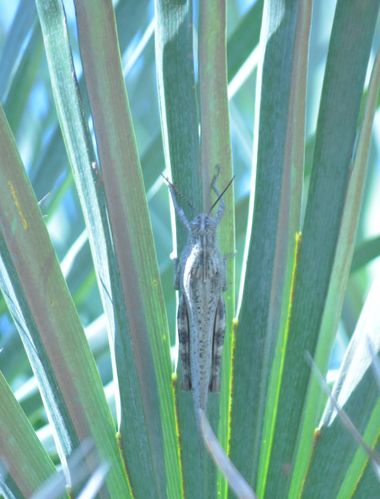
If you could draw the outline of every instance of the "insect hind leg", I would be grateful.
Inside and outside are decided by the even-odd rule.
[[[225,304],[223,298],[220,298],[217,307],[215,317],[213,339],[212,365],[211,378],[209,388],[210,392],[218,392],[220,389],[220,373],[221,359],[224,342],[225,332]]]
[[[181,356],[182,368],[182,381],[181,388],[186,391],[191,390],[191,382],[190,359],[190,348],[189,325],[186,302],[184,297],[180,296],[177,314],[177,325],[178,331],[180,352]]]

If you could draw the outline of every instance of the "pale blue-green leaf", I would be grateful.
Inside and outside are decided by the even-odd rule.
[[[380,350],[380,337],[378,333],[380,328],[380,320],[378,312],[378,299],[380,291],[380,274],[375,279],[365,303],[354,334],[351,340],[342,363],[338,377],[334,385],[332,393],[339,407],[343,408],[349,418],[361,435],[365,438],[368,445],[373,448],[378,445],[380,434],[379,420],[380,410],[379,396],[373,370],[371,369],[372,357],[369,347],[369,340],[377,354]],[[371,466],[370,457],[361,450],[360,463],[355,463],[358,444],[351,431],[341,422],[333,402],[329,400],[320,424],[318,439],[314,443],[313,458],[303,490],[305,497],[321,496],[326,497],[336,497],[341,487],[351,496],[360,482],[364,470],[367,466]],[[327,456],[331,455],[332,448],[339,449],[339,459],[334,460],[327,465]],[[321,473],[325,480],[320,480]],[[376,493],[374,488],[372,494]]]
[[[289,327],[289,336],[284,366],[272,452],[267,482],[266,494],[271,497],[288,490],[292,474],[287,473],[289,467],[294,461],[310,374],[310,369],[304,359],[305,349],[314,356],[323,316],[345,204],[355,144],[360,104],[379,4],[378,0],[356,0],[348,3],[343,0],[337,1],[326,67],[317,128],[312,171],[296,277],[292,312]]]
[[[55,466],[42,446],[34,430],[14,396],[1,372],[0,374],[0,439],[1,459],[0,463],[3,470],[0,470],[0,490],[5,491],[7,496],[12,494],[16,497],[29,497],[46,480],[55,473]]]
[[[7,97],[14,76],[22,59],[23,53],[28,42],[28,38],[36,28],[37,20],[35,4],[34,0],[25,0],[20,2],[14,17],[13,22],[9,30],[2,52],[0,60],[0,99],[3,103]]]
[[[97,1],[90,4],[77,1],[75,4],[82,61],[90,102],[105,193],[108,216],[116,258],[112,278],[112,285],[117,285],[118,293],[113,292],[113,304],[118,315],[118,323],[112,352],[116,360],[117,374],[121,400],[120,442],[135,494],[143,497],[153,493],[159,496],[179,497],[182,487],[171,373],[168,327],[157,266],[154,244],[129,104],[123,77],[112,2]]]
[[[278,355],[270,386],[269,378],[277,336],[281,333],[279,340],[284,336],[296,231],[299,229],[302,182],[305,84],[305,65],[308,43],[309,16],[307,7],[283,2],[268,2],[263,13],[263,26],[261,36],[256,107],[255,136],[250,207],[245,255],[246,269],[245,280],[241,284],[241,304],[234,357],[234,367],[232,401],[231,459],[252,486],[255,482],[258,469],[263,430],[268,438],[263,442],[267,447],[262,453],[260,483],[264,488],[271,440],[276,396],[275,380],[281,375],[281,356]],[[265,406],[268,387],[271,393],[270,405]],[[264,420],[265,410],[268,414]]]
[[[113,424],[93,357],[89,349],[79,318],[64,280],[31,186],[27,178],[11,132],[2,109],[0,107],[0,152],[3,159],[0,170],[0,284],[5,300],[17,327],[37,379],[47,413],[55,429],[56,442],[63,465],[71,452],[85,437],[91,437],[96,444],[102,458],[110,460],[113,464],[105,489],[110,493],[129,495],[128,485],[115,440]],[[99,418],[92,418],[95,410]]]
[[[327,370],[331,349],[340,318],[354,250],[355,241],[368,167],[368,158],[372,127],[380,82],[380,56],[378,55],[375,61],[367,95],[363,120],[352,165],[352,173],[349,180],[339,235],[336,246],[334,264],[331,271],[328,291],[325,304],[315,356],[315,361],[324,374]],[[299,444],[295,461],[295,470],[291,486],[291,494],[298,495],[303,485],[313,446],[313,434],[319,407],[321,402],[319,385],[316,379],[312,377],[309,384],[307,398],[304,411],[305,415],[300,432]]]

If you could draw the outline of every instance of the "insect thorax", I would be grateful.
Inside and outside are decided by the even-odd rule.
[[[192,244],[198,244],[201,246],[215,246],[215,240],[217,225],[214,219],[206,214],[202,213],[197,216],[190,222],[191,232],[191,240]]]

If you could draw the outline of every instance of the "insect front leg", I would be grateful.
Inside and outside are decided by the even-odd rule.
[[[210,384],[209,389],[212,392],[218,392],[220,389],[220,369],[222,352],[224,343],[225,329],[225,305],[224,300],[221,296],[217,305],[214,324],[213,335],[212,367]]]
[[[189,324],[186,301],[183,295],[181,293],[179,303],[177,314],[177,327],[179,339],[179,343],[182,365],[182,389],[187,391],[191,390],[191,382],[190,359],[190,345],[189,328]]]
[[[179,205],[177,202],[173,185],[169,182],[169,188],[172,200],[175,210],[176,214],[188,231],[191,231],[190,223],[187,218],[183,210]]]

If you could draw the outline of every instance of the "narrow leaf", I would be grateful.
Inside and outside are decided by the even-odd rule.
[[[327,371],[332,345],[340,318],[354,250],[355,241],[368,167],[368,158],[372,127],[376,106],[377,96],[380,83],[380,56],[378,55],[374,64],[366,102],[363,121],[352,166],[352,173],[349,180],[339,235],[336,247],[334,263],[331,272],[329,286],[315,356],[316,363],[323,373]],[[295,464],[296,471],[292,481],[292,493],[297,495],[304,482],[304,476],[307,471],[313,444],[313,434],[316,421],[316,416],[320,403],[320,390],[316,379],[311,378],[309,383],[307,399],[305,403],[304,414]]]
[[[380,436],[380,428],[378,423],[380,415],[380,405],[376,381],[371,367],[372,355],[368,347],[369,339],[376,353],[380,351],[380,338],[378,333],[380,325],[378,310],[378,298],[380,291],[380,279],[378,275],[372,286],[362,311],[356,328],[341,365],[339,374],[332,391],[332,395],[336,403],[329,399],[321,421],[317,439],[314,443],[313,457],[304,486],[303,492],[306,497],[330,494],[332,498],[336,497],[340,488],[344,488],[348,495],[352,495],[361,479],[365,466],[371,466],[371,460],[363,450],[358,450],[358,444],[340,420],[335,405],[343,409],[351,422],[370,448],[378,447]],[[340,458],[327,464],[327,456],[331,456],[332,448],[339,449]],[[326,479],[320,480],[321,472]]]
[[[0,285],[8,307],[14,319],[36,377],[50,423],[54,426],[57,449],[65,470],[67,456],[86,438],[91,438],[98,449],[101,459],[109,460],[113,465],[106,482],[106,493],[130,497],[125,473],[116,444],[114,426],[94,359],[87,343],[82,326],[63,277],[30,183],[27,178],[4,112],[0,107],[0,154],[3,159],[0,170]]]
[[[234,466],[219,443],[213,431],[203,410],[199,408],[199,414],[200,426],[204,442],[210,454],[217,465],[224,475],[229,485],[237,497],[244,499],[255,499],[255,495],[250,487]]]
[[[355,0],[349,3],[338,0],[335,13],[322,93],[311,177],[301,244],[287,348],[277,412],[277,418],[273,442],[272,455],[267,481],[266,494],[271,497],[288,490],[289,482],[293,469],[298,433],[302,420],[304,403],[310,376],[310,371],[304,359],[305,349],[314,356],[324,311],[344,209],[355,142],[356,129],[364,83],[379,4],[377,0],[366,0],[364,5],[362,0]]]
[[[212,204],[210,184],[215,174],[215,169],[220,168],[220,175],[218,179],[218,185],[220,189],[228,186],[233,177],[229,119],[227,84],[227,78],[226,1],[219,2],[214,0],[200,3],[198,53],[200,101],[201,157],[201,171],[203,190],[203,211],[207,211]],[[224,296],[226,307],[226,330],[222,360],[222,371],[219,422],[219,436],[221,444],[227,452],[228,440],[230,392],[232,356],[232,325],[235,312],[235,272],[234,257],[226,259],[226,276],[227,288]],[[235,248],[234,187],[233,182],[223,195],[223,199],[226,207],[220,227],[219,235],[220,247],[223,254],[233,256]],[[217,414],[214,410],[213,422],[217,425]]]
[[[0,474],[0,489],[16,496],[28,497],[46,481],[49,477],[55,473],[55,466],[42,446],[34,430],[14,396],[2,374],[0,373],[0,445],[1,452],[0,457],[4,472]]]
[[[244,260],[247,269],[242,278],[239,304],[240,308],[234,362],[232,403],[231,459],[252,486],[255,482],[259,464],[261,470],[257,478],[260,484],[259,496],[263,495],[272,441],[273,426],[276,414],[275,407],[278,394],[278,380],[282,373],[281,343],[286,341],[287,316],[292,278],[296,239],[295,235],[299,231],[303,169],[305,86],[305,76],[310,18],[310,3],[268,2],[264,8],[260,47],[260,59],[256,92],[256,112],[255,124],[252,181],[247,237]]]
[[[151,495],[153,490],[159,496],[177,497],[181,495],[182,487],[176,428],[174,397],[171,381],[168,328],[156,258],[154,244],[128,100],[122,73],[119,48],[112,2],[100,0],[91,3],[75,1],[80,49],[92,113],[109,220],[116,260],[116,265],[113,270],[112,283],[120,282],[119,293],[113,293],[113,303],[118,315],[118,326],[115,332],[115,343],[113,347],[116,363],[121,402],[120,439],[121,446],[135,494],[144,497]]]

